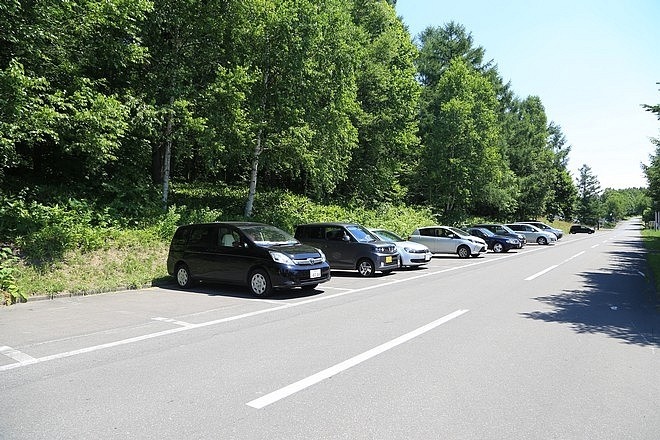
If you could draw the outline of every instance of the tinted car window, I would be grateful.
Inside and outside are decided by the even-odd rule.
[[[194,245],[210,245],[216,241],[213,236],[214,226],[210,225],[203,225],[193,228],[189,240],[189,244]]]

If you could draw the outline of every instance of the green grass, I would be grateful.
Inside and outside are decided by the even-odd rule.
[[[166,263],[168,243],[163,240],[150,240],[148,241],[129,243],[118,241],[105,248],[86,252],[74,250],[66,252],[62,260],[43,266],[31,265],[24,261],[17,267],[16,285],[25,296],[67,294],[90,294],[125,289],[133,289],[151,285],[167,276]]]
[[[644,245],[648,251],[647,261],[652,274],[655,285],[656,296],[660,290],[660,230],[644,229],[642,232],[642,237]]]

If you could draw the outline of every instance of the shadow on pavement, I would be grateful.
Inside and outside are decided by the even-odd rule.
[[[534,298],[553,307],[554,311],[546,312],[539,311],[521,314],[527,318],[549,322],[567,324],[578,333],[603,334],[634,345],[660,348],[660,315],[652,282],[642,274],[647,272],[645,251],[639,241],[621,242],[628,251],[612,251],[609,266],[599,271],[584,272],[580,274],[584,279],[584,289],[564,291],[556,295]]]

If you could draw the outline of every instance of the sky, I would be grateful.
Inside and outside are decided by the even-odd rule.
[[[655,154],[655,147],[650,138],[660,138],[660,121],[656,115],[643,109],[642,104],[660,104],[660,23],[660,0],[505,0],[501,1],[485,0],[398,0],[395,9],[414,38],[428,27],[440,27],[451,21],[461,24],[472,34],[474,45],[485,48],[485,59],[496,62],[500,75],[518,97],[539,96],[545,108],[548,120],[560,125],[570,148],[568,168],[574,178],[579,175],[578,170],[585,163],[600,182],[601,189],[610,188],[619,189],[648,186],[640,164],[650,164],[649,155]]]

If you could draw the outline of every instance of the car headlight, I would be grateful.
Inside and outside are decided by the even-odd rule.
[[[270,254],[272,258],[275,262],[284,264],[289,265],[295,265],[295,264],[291,258],[281,252],[269,251]]]
[[[519,244],[519,240],[515,239],[507,239],[506,242],[510,244]]]

